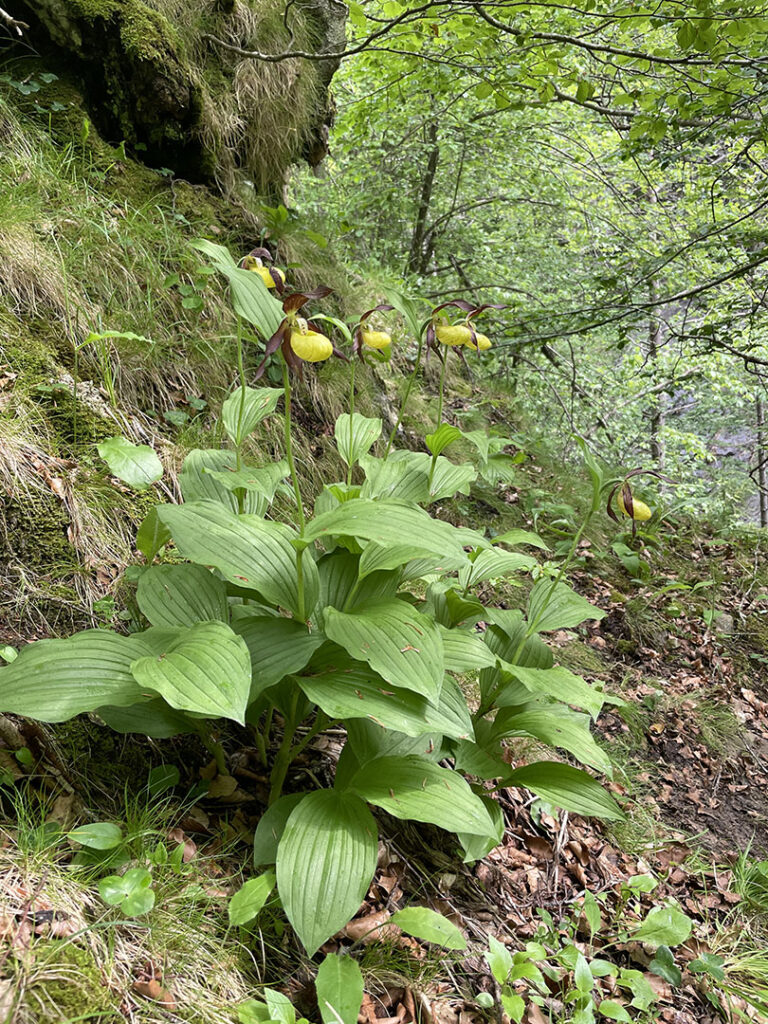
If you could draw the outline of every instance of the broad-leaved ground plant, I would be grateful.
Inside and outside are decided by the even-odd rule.
[[[601,773],[610,773],[609,759],[590,734],[590,725],[610,696],[559,665],[541,635],[603,616],[564,581],[567,558],[555,577],[540,574],[530,591],[525,611],[487,606],[477,594],[487,580],[516,580],[538,565],[526,549],[544,546],[538,535],[519,529],[491,538],[480,528],[456,527],[429,514],[433,503],[467,490],[480,471],[493,478],[504,467],[503,440],[440,422],[425,439],[427,452],[399,451],[381,439],[382,422],[350,410],[335,422],[336,447],[350,470],[344,481],[328,481],[306,515],[291,445],[291,371],[339,351],[315,323],[298,314],[327,292],[287,295],[280,274],[254,273],[218,245],[199,241],[198,247],[228,280],[235,313],[267,343],[264,358],[281,361],[283,388],[247,386],[243,365],[243,329],[239,333],[239,381],[220,414],[231,448],[190,451],[179,477],[183,502],[157,506],[138,531],[137,546],[147,560],[138,580],[137,602],[148,628],[126,636],[103,628],[30,644],[0,672],[0,710],[55,723],[92,711],[114,730],[158,737],[197,732],[212,748],[224,773],[224,753],[211,737],[212,723],[225,718],[251,730],[271,774],[271,799],[255,833],[254,864],[267,869],[260,900],[275,884],[285,913],[310,956],[354,915],[368,890],[377,863],[376,809],[455,832],[468,861],[482,857],[500,841],[504,825],[493,791],[502,786],[524,786],[547,802],[587,815],[620,817],[618,805],[589,772],[557,760],[542,760],[512,768],[501,754],[508,737],[530,737]],[[343,725],[346,737],[332,787],[282,793],[289,766],[316,735]],[[471,350],[487,347],[470,320],[446,327],[440,312],[424,321],[413,301],[393,296],[422,349],[432,346],[444,360],[460,341]],[[242,444],[282,401],[285,424],[285,459],[265,466],[246,466]],[[357,350],[382,351],[387,345],[369,312],[353,330],[324,317],[344,339],[357,338]],[[157,470],[151,453],[115,447],[142,484]],[[277,490],[288,485],[296,498],[294,522],[279,521],[269,515]],[[453,462],[443,453],[462,436],[478,449],[478,464]],[[601,504],[600,470],[587,458],[594,485],[593,514]],[[158,560],[158,553],[171,543],[183,563]]]

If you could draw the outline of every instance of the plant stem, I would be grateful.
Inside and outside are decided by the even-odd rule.
[[[389,436],[386,448],[382,459],[386,461],[398,430],[401,424],[413,384],[420,370],[423,350],[423,332],[419,334],[418,343],[418,349],[414,368],[408,378],[406,385],[397,420]]]
[[[213,756],[215,760],[218,774],[223,775],[228,775],[224,749],[220,742],[214,739],[208,726],[203,726],[200,731],[201,738],[206,747]]]
[[[291,702],[290,710],[284,721],[284,731],[280,746],[276,757],[270,778],[271,786],[268,802],[270,806],[280,797],[288,769],[293,759],[292,748],[293,735],[296,725],[296,710],[298,702],[298,692],[294,692]]]
[[[346,481],[347,485],[351,485],[353,466],[351,459],[354,448],[354,425],[355,403],[355,370],[356,364],[354,354],[351,360],[350,383],[350,400],[349,405],[350,427],[350,440],[349,444],[350,454],[350,461],[348,465]]]
[[[291,414],[291,387],[287,363],[283,361],[282,371],[284,388],[285,418],[285,453],[289,468],[296,500],[299,526],[299,535],[303,536],[306,524],[298,475],[293,456],[291,436],[292,419]],[[296,550],[297,606],[297,613],[300,621],[306,621],[303,570],[303,550]]]
[[[237,352],[238,370],[241,393],[241,399],[238,417],[236,455],[236,468],[238,472],[242,469],[242,426],[245,412],[246,388],[243,356],[242,335],[242,322],[241,317],[237,315]],[[238,510],[241,515],[244,511],[245,491],[241,489],[237,491]]]
[[[444,392],[448,355],[448,350],[444,354],[440,377],[439,390],[439,397],[437,419],[436,430],[438,430],[442,424],[442,418],[444,399]],[[438,456],[437,454],[433,454],[430,466],[428,481],[428,487],[431,488],[434,472]]]
[[[291,388],[287,363],[283,360],[282,372],[283,376],[285,411],[285,451],[297,504],[297,509],[299,524],[299,533],[303,536],[306,524],[298,476],[293,457],[291,437],[292,416],[291,411]]]

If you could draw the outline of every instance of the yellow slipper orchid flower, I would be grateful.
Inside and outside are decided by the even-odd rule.
[[[330,340],[324,335],[309,328],[298,327],[291,332],[290,339],[290,344],[294,354],[304,361],[313,363],[327,360],[333,353],[333,346]]]
[[[392,340],[388,332],[364,329],[361,332],[362,341],[365,346],[379,350],[386,348],[390,345]]]
[[[442,344],[453,347],[457,347],[471,342],[471,331],[469,327],[463,324],[450,325],[446,324],[438,324],[435,329],[435,333],[438,341]]]

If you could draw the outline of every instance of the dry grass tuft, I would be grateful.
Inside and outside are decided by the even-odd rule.
[[[79,872],[56,862],[52,849],[31,857],[14,848],[15,833],[7,832],[0,857],[0,1007],[11,1011],[13,1024],[60,1024],[65,1020],[131,1021],[135,1024],[166,1024],[183,1021],[197,1024],[236,1024],[236,1006],[252,994],[257,977],[247,952],[235,941],[221,942],[226,914],[224,900],[201,898],[200,884],[210,880],[201,872],[176,878],[170,889],[156,876],[157,904],[150,917],[129,923],[100,901],[93,871]],[[169,1010],[137,993],[133,983],[149,965],[162,975],[164,987],[173,995],[177,1009]],[[55,914],[54,924],[35,925],[34,913],[47,911]],[[9,990],[16,997],[12,1008],[4,1004]]]
[[[68,294],[67,280],[55,247],[43,243],[29,224],[0,224],[0,292],[17,315],[34,316],[51,315],[63,324],[74,328],[94,320],[95,310],[81,297],[76,298]]]

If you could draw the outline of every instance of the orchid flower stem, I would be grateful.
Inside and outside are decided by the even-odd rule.
[[[448,355],[447,350],[444,354],[440,377],[439,390],[439,395],[437,419],[436,430],[439,429],[442,423],[442,417],[444,401],[444,392]],[[437,454],[433,454],[430,466],[428,485],[431,488],[435,468],[438,456]]]
[[[418,349],[413,370],[409,376],[406,385],[397,420],[389,436],[386,448],[382,459],[386,461],[393,444],[396,435],[400,427],[409,398],[413,384],[421,368],[421,363],[423,351],[423,333],[420,333],[418,341]]]
[[[356,366],[354,354],[351,361],[350,380],[350,398],[349,405],[350,427],[350,460],[354,449],[354,426],[355,404],[355,368]],[[353,465],[352,460],[348,465],[346,482],[349,487],[352,481]]]
[[[246,393],[246,387],[243,354],[242,321],[238,315],[237,320],[237,356],[241,398],[238,419],[237,433],[238,441],[236,448],[236,468],[238,472],[242,469],[242,427],[245,413]],[[241,489],[237,491],[238,511],[241,515],[244,511],[245,491]]]
[[[288,463],[296,501],[300,536],[304,535],[306,524],[299,481],[292,450],[291,427],[292,427],[291,402],[292,393],[287,363],[283,361],[282,369],[284,390],[285,416],[285,449],[286,459]],[[303,570],[303,550],[296,550],[297,602],[297,613],[299,621],[306,622]]]

